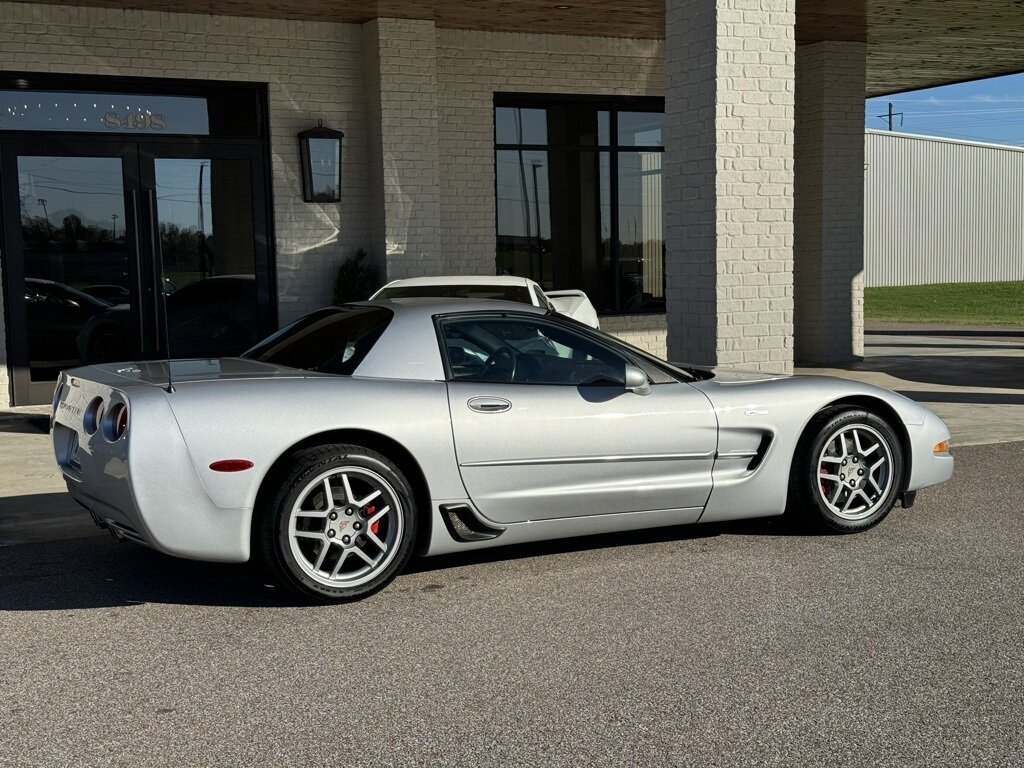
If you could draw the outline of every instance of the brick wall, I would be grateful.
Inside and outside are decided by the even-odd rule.
[[[442,271],[444,263],[439,246],[440,221],[439,200],[437,43],[433,21],[381,18],[366,23],[364,65],[369,69],[367,95],[374,124],[371,129],[379,139],[377,161],[381,166],[372,170],[375,179],[379,175],[381,190],[372,192],[376,205],[382,206],[383,214],[375,213],[375,219],[383,218],[383,242],[374,242],[374,248],[385,252],[387,279],[436,274]]]
[[[795,0],[667,0],[666,170],[665,175],[669,350],[673,359],[709,364],[733,365],[786,372],[792,370],[793,286],[792,282],[794,65]]]
[[[18,71],[263,82],[268,84],[275,225],[281,322],[287,321],[329,300],[337,264],[358,248],[367,246],[370,237],[364,85],[362,74],[360,25],[355,25],[64,6],[0,3],[3,31],[0,41],[0,69]],[[296,133],[317,123],[345,131],[342,203],[312,204],[302,202]]]
[[[828,41],[796,48],[796,140],[800,150],[796,157],[794,198],[795,204],[794,278],[795,297],[795,356],[798,361],[820,363],[849,361],[863,356],[864,178],[864,141],[863,110],[866,70],[866,46],[862,43]]]
[[[602,330],[618,337],[630,344],[663,358],[667,358],[667,328],[665,315],[650,314],[644,315],[609,316],[600,319]]]

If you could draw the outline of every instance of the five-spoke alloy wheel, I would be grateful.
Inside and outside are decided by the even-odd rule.
[[[276,579],[321,602],[360,598],[384,586],[404,567],[411,554],[416,525],[411,488],[399,468],[385,457],[368,449],[349,445],[330,445],[304,451],[294,456],[291,471],[263,512],[261,529],[257,533],[260,556]]]
[[[874,413],[861,409],[840,408],[824,410],[807,430],[795,457],[790,489],[791,500],[795,501],[803,514],[834,531],[849,532],[864,530],[879,522],[893,509],[903,480],[903,453],[900,441],[889,424]]]

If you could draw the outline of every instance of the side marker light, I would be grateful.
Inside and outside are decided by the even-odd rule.
[[[208,466],[211,470],[219,472],[235,472],[244,471],[250,469],[254,466],[253,462],[245,459],[227,459],[213,462]]]

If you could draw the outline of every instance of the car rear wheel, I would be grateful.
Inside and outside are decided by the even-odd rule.
[[[319,602],[339,602],[364,597],[388,584],[405,566],[411,555],[416,535],[416,518],[411,487],[398,467],[381,454],[359,446],[335,444],[298,452],[281,484],[262,512],[256,533],[257,555],[277,582]]]
[[[894,506],[902,485],[904,458],[900,441],[890,425],[874,413],[860,409],[829,409],[822,412],[808,430],[795,457],[790,493],[804,517],[828,530],[839,532],[856,532],[872,527],[885,518]]]

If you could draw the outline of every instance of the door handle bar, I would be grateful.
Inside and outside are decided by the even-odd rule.
[[[474,397],[467,401],[467,405],[471,410],[482,413],[498,413],[510,410],[512,406],[511,402],[503,398],[493,397]]]

